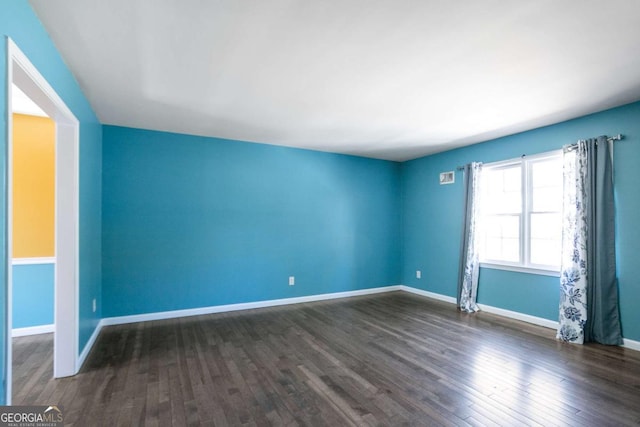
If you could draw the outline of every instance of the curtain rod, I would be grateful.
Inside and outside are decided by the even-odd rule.
[[[621,140],[625,137],[621,134],[620,134],[610,137],[607,138],[607,142],[612,142]],[[567,149],[570,151],[575,150],[577,146],[577,142],[573,144],[569,145]]]
[[[620,134],[618,134],[611,137],[608,137],[607,140],[609,142],[618,141],[624,139],[624,135]],[[458,171],[464,171],[465,167],[463,166],[459,166],[455,169]],[[524,154],[520,157],[526,157],[526,155]]]

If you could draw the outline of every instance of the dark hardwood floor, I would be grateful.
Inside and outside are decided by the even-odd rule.
[[[640,424],[640,352],[617,347],[570,345],[554,340],[554,331],[484,313],[469,315],[457,312],[454,306],[405,293],[394,293],[272,308],[116,326],[104,328],[81,373],[72,378],[51,380],[52,336],[17,338],[14,342],[14,404],[63,404],[68,424],[77,426],[288,425],[484,425],[603,426]]]

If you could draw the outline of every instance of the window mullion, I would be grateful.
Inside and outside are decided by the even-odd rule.
[[[522,161],[522,216],[521,239],[521,264],[524,266],[528,266],[530,257],[530,207],[531,203],[530,196],[531,180],[529,163],[525,158]]]

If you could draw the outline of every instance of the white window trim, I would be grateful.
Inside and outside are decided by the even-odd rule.
[[[491,262],[482,262],[478,265],[482,268],[502,270],[532,274],[541,275],[547,276],[560,277],[560,270],[547,269],[530,267],[525,267],[520,265],[498,264]]]
[[[481,260],[480,267],[494,269],[560,277],[560,267],[544,265],[533,264],[529,262],[529,245],[528,238],[522,238],[530,235],[530,216],[531,192],[527,191],[531,180],[531,168],[527,166],[524,169],[521,192],[522,198],[521,228],[520,251],[522,262],[515,263],[501,260],[485,259]],[[531,155],[523,156],[516,158],[484,164],[482,169],[496,169],[516,165],[527,165],[533,162],[553,157],[562,156],[562,150],[554,150],[552,151]]]

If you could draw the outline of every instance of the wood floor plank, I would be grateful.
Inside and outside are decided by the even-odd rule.
[[[52,380],[52,334],[14,338],[13,404],[57,404],[64,405],[67,425],[178,426],[255,426],[274,425],[297,426],[385,425],[502,426],[565,426],[640,425],[640,353],[622,348],[597,345],[570,345],[556,341],[551,330],[485,313],[467,314],[458,312],[452,305],[405,293],[395,292],[378,295],[107,327],[103,329],[81,372],[75,377]]]

